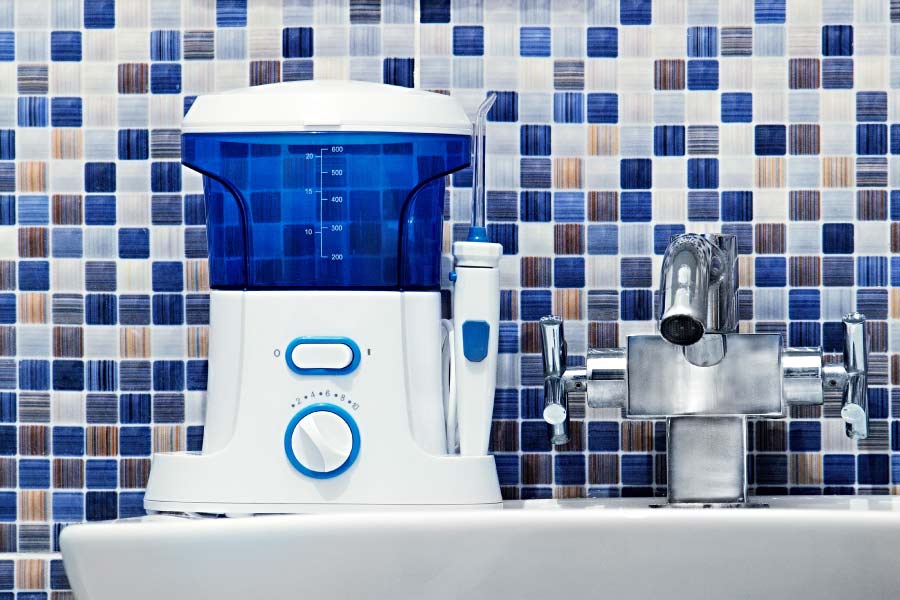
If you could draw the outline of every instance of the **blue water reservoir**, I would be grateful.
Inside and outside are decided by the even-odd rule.
[[[182,163],[203,175],[207,214],[207,228],[211,287],[219,289],[434,289],[439,288],[442,223],[446,175],[469,165],[471,137],[465,135],[376,132],[302,132],[184,133]]]

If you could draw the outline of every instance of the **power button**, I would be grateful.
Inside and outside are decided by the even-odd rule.
[[[305,336],[296,338],[289,343],[285,353],[286,365],[294,372],[301,375],[341,375],[350,373],[356,369],[360,361],[360,352],[357,344],[349,338],[333,336]]]

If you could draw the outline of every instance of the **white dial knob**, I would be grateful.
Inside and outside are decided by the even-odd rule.
[[[293,429],[290,433],[288,456],[295,468],[309,476],[323,478],[337,475],[350,466],[356,455],[358,438],[352,418],[327,409],[312,410],[294,422]]]

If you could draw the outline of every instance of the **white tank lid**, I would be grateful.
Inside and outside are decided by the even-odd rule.
[[[321,80],[270,84],[199,96],[183,119],[182,128],[183,133],[305,131],[357,131],[402,132],[471,135],[472,125],[460,103],[450,96],[396,86],[364,82]]]

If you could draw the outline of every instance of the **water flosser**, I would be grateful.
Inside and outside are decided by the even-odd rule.
[[[481,105],[476,116],[473,145],[473,192],[472,221],[467,240],[453,243],[453,252],[455,259],[453,303],[455,378],[460,455],[487,455],[490,435],[496,379],[499,315],[499,261],[503,251],[500,244],[488,242],[485,224],[485,197],[484,172],[486,115],[496,98],[492,93]]]

